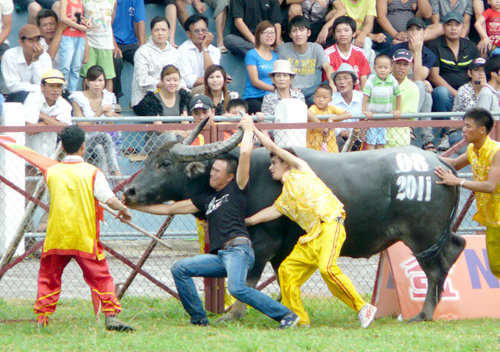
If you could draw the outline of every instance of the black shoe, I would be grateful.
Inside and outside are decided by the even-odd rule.
[[[190,320],[191,324],[201,326],[207,326],[211,324],[209,322],[207,318],[200,320]]]
[[[106,330],[112,331],[125,332],[132,332],[136,330],[131,326],[125,323],[120,320],[114,315],[112,316],[106,316],[105,321],[105,326]]]

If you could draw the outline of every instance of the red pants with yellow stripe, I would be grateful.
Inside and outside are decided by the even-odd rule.
[[[337,259],[345,239],[345,230],[344,226],[336,222],[332,223],[322,223],[322,232],[314,239],[306,243],[297,243],[291,253],[281,264],[278,270],[282,295],[282,303],[296,313],[300,318],[299,325],[310,325],[310,319],[303,306],[300,288],[318,268],[324,280],[332,294],[338,298],[352,309],[358,312],[366,303],[359,294],[350,280],[341,270],[337,264]]]
[[[38,287],[37,300],[34,307],[34,311],[38,314],[50,315],[54,312],[61,293],[61,277],[65,268],[72,258],[74,258],[82,270],[85,282],[90,286],[94,296],[98,297],[101,303],[102,310],[106,316],[110,315],[114,315],[120,312],[122,308],[115,295],[114,290],[115,290],[113,278],[110,274],[108,265],[106,259],[101,260],[84,258],[73,255],[58,255],[54,254],[41,258],[38,280]]]

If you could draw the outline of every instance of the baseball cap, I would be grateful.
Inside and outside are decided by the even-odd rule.
[[[463,16],[459,13],[455,11],[450,11],[442,18],[441,22],[444,24],[448,23],[449,21],[453,20],[457,22],[462,23],[464,22],[464,20]]]
[[[481,57],[477,57],[479,58],[474,59],[472,63],[469,65],[469,69],[472,70],[477,68],[481,66],[485,66],[487,60]]]
[[[208,96],[199,94],[194,96],[191,100],[189,104],[189,111],[190,113],[195,109],[201,108],[207,110],[208,110],[215,107],[214,106],[211,100]]]
[[[358,78],[358,77],[352,66],[346,63],[342,63],[339,67],[337,71],[332,74],[332,78],[334,81],[338,73],[350,73],[353,77],[354,82],[356,82]]]
[[[394,62],[402,60],[412,63],[413,61],[413,57],[411,53],[411,52],[405,49],[397,49],[393,54],[392,60]]]
[[[424,22],[421,18],[415,17],[411,17],[407,22],[406,27],[407,31],[412,25],[415,25],[421,28],[425,28],[426,27]]]
[[[50,69],[45,72],[42,77],[41,80],[42,83],[57,83],[64,84],[65,82],[64,75],[59,70],[55,69]]]
[[[38,27],[32,24],[25,24],[19,31],[19,37],[20,39],[29,38],[29,39],[42,36],[40,31]]]

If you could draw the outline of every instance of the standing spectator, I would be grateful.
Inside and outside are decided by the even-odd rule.
[[[363,87],[371,70],[367,59],[362,49],[352,44],[353,38],[356,31],[356,24],[353,19],[347,16],[341,16],[334,21],[333,28],[333,32],[337,43],[325,49],[325,53],[334,71],[335,71],[345,62],[355,69],[356,74],[359,78],[359,82],[362,88]],[[323,74],[323,80],[327,79],[326,74]]]
[[[401,94],[397,80],[391,74],[391,59],[385,54],[379,54],[375,59],[374,66],[375,74],[369,77],[363,89],[363,113],[366,114],[367,119],[373,118],[373,113],[388,113],[393,112],[394,118],[399,118],[401,109]],[[386,143],[386,128],[369,128],[366,134],[367,149],[382,149]]]
[[[185,87],[183,68],[181,62],[181,57],[177,49],[172,46],[168,41],[169,35],[169,24],[165,17],[157,16],[151,20],[151,36],[145,44],[139,47],[134,56],[134,71],[132,85],[131,105],[135,114],[142,116],[146,116],[146,114],[139,104],[147,92],[156,92],[157,89],[162,87],[160,75],[162,68],[169,64],[173,64],[180,70],[181,76],[181,82],[180,87]]]
[[[500,91],[499,93],[500,85],[500,56],[496,55],[487,60],[484,68],[486,76],[487,82],[481,90],[477,98],[477,102],[476,106],[479,108],[482,108],[492,112],[500,111]]]
[[[454,1],[448,0],[430,0],[432,8],[431,25],[426,30],[426,35],[425,37],[426,41],[434,39],[442,35],[443,33],[443,27],[440,22],[445,23],[445,18],[451,13],[457,13],[462,19],[462,25],[458,36],[462,38],[467,38],[469,34],[472,15],[473,15],[473,11],[472,0],[458,0]]]
[[[453,100],[457,93],[457,89],[468,81],[467,72],[468,67],[473,60],[480,56],[476,45],[471,41],[461,37],[464,19],[459,13],[452,11],[447,14],[443,19],[443,26],[444,34],[427,44],[429,48],[433,51],[437,58],[434,65],[430,70],[429,81],[433,84],[434,88],[432,95],[433,101],[433,106],[432,111],[451,111],[453,106]]]
[[[204,94],[210,98],[215,108],[215,115],[223,115],[227,110],[227,104],[233,99],[237,99],[239,96],[237,92],[231,91],[228,90],[228,77],[224,68],[219,65],[212,65],[205,70],[204,83],[205,90]],[[244,110],[247,112],[248,108]]]
[[[216,30],[217,47],[222,54],[228,51],[224,46],[224,31],[226,24],[227,14],[229,6],[230,0],[192,0],[192,3],[198,14],[201,14],[205,12],[207,8],[207,5],[214,9],[215,26]],[[186,30],[187,31],[185,22],[188,17],[188,13],[186,8],[186,4],[187,0],[177,0],[176,2],[179,20]]]
[[[61,0],[60,13],[61,22],[68,27],[62,32],[62,36],[60,44],[60,64],[59,69],[63,74],[67,83],[66,88],[68,92],[76,91],[79,78],[79,73],[83,59],[85,47],[85,33],[87,30],[87,24],[86,20],[82,19],[83,7],[82,0]]]
[[[39,27],[42,37],[40,40],[40,42],[46,53],[48,53],[52,61],[52,68],[59,68],[60,60],[59,46],[61,41],[64,24],[58,22],[58,16],[53,10],[49,9],[42,9],[38,14],[36,20],[37,26]]]
[[[2,0],[0,3],[0,60],[6,50],[10,48],[9,44],[8,37],[11,31],[12,25],[12,15],[14,7],[12,0]]]
[[[83,161],[85,145],[85,132],[79,127],[75,125],[64,128],[60,135],[63,148],[67,155],[62,162],[47,169],[46,179],[51,199],[47,234],[44,242],[38,277],[38,287],[37,298],[34,308],[37,318],[36,323],[39,328],[45,328],[49,322],[48,315],[54,314],[61,291],[61,279],[63,271],[73,257],[82,270],[85,281],[99,300],[106,317],[105,329],[123,332],[135,330],[115,316],[123,309],[114,293],[115,288],[99,237],[99,223],[102,215],[99,201],[118,211],[118,218],[130,220],[131,213],[112,192],[101,171]]]
[[[412,67],[413,61],[413,57],[409,50],[399,49],[393,54],[392,61],[392,70],[394,78],[397,80],[401,94],[401,113],[418,113],[419,97],[419,89],[416,84],[408,79],[408,75]],[[409,145],[411,140],[410,129],[409,127],[392,127],[387,129],[386,138],[387,141],[386,148]]]
[[[233,54],[243,58],[246,56],[247,52],[255,47],[258,37],[252,33],[256,33],[258,24],[264,21],[269,21],[275,26],[275,32],[278,36],[277,41],[279,45],[281,41],[279,37],[281,33],[281,21],[280,0],[232,0],[231,5],[231,12],[233,20],[233,24],[231,28],[231,34],[224,37],[224,46]]]
[[[29,92],[40,90],[41,77],[47,71],[52,68],[52,63],[49,55],[45,53],[43,48],[40,44],[41,33],[37,26],[30,24],[26,24],[19,31],[19,42],[20,46],[9,49],[3,55],[1,66],[2,77],[1,84],[2,88],[1,91],[5,96],[7,102],[24,102]]]
[[[486,248],[488,256],[488,261],[491,272],[500,279],[500,247],[499,243],[500,233],[500,143],[491,139],[489,134],[494,124],[493,118],[490,112],[481,108],[474,108],[467,111],[464,118],[463,136],[469,144],[465,153],[454,159],[445,158],[455,169],[459,170],[470,164],[473,174],[474,180],[460,179],[449,170],[446,171],[438,166],[434,173],[443,180],[435,183],[462,187],[475,192],[477,211],[473,219],[486,228]]]
[[[191,89],[193,95],[198,94],[203,94],[205,90],[204,83],[204,72],[210,66],[215,64],[219,66],[221,55],[220,50],[211,44],[214,38],[213,34],[208,31],[208,19],[202,15],[196,14],[189,17],[184,23],[184,25],[188,38],[178,49],[183,60],[185,76],[187,87]]]
[[[105,89],[105,83],[106,79],[104,71],[100,66],[93,66],[88,69],[83,85],[85,90],[73,92],[70,98],[73,102],[73,113],[75,117],[100,117],[104,118],[117,116],[114,110],[116,102],[114,94]],[[85,159],[89,160],[107,175],[119,176],[121,174],[118,163],[116,151],[116,147],[111,135],[105,132],[91,132],[86,134],[85,140],[86,146]],[[79,125],[92,125],[94,122],[80,122]]]
[[[139,0],[117,0],[113,23],[113,32],[115,41],[117,45],[114,50],[113,63],[116,76],[113,80],[113,90],[118,102],[123,95],[121,83],[121,74],[124,62],[125,60],[134,66],[134,56],[139,46],[141,46],[146,43],[145,14],[145,6],[143,1]],[[117,112],[122,109],[117,103]]]
[[[85,78],[87,69],[95,65],[101,66],[104,70],[106,79],[106,88],[109,92],[113,92],[112,80],[116,75],[114,70],[113,61],[114,39],[112,25],[113,20],[112,15],[115,8],[115,0],[82,0],[84,9],[84,18],[89,21],[89,26],[86,32],[89,53],[87,62],[83,66],[81,72],[81,76]]]
[[[325,45],[329,36],[331,28],[335,19],[346,14],[346,11],[340,0],[327,0],[323,1],[309,0],[286,0],[287,4],[290,4],[288,11],[288,19],[289,23],[295,16],[305,16],[311,25],[309,29],[311,30],[310,40],[319,44]],[[288,31],[291,32],[291,25],[288,26]]]
[[[275,90],[271,80],[268,74],[272,71],[274,62],[279,58],[274,50],[276,46],[276,30],[274,25],[268,21],[262,21],[257,27],[255,33],[255,48],[248,51],[245,57],[246,73],[246,82],[243,97],[249,103],[249,113],[253,114],[261,111],[261,106],[264,96]]]
[[[482,55],[500,55],[500,2],[493,0],[489,2],[491,7],[484,11],[476,20],[475,27],[482,40],[478,43],[478,48]]]
[[[22,9],[28,12],[28,24],[36,24],[36,19],[39,12],[43,9],[50,9],[57,13],[59,12],[60,1],[56,0],[16,0],[15,3]]]
[[[280,59],[288,60],[295,75],[293,83],[293,88],[302,90],[301,91],[310,106],[312,102],[312,97],[318,84],[316,82],[316,70],[323,69],[329,82],[330,86],[335,87],[331,76],[334,71],[327,59],[324,50],[319,44],[308,42],[308,38],[311,34],[310,23],[305,16],[295,16],[289,23],[289,34],[292,42],[282,44],[278,46],[276,51]]]

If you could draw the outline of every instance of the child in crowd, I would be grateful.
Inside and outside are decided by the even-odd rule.
[[[331,103],[333,90],[328,84],[322,84],[317,87],[313,97],[314,104],[309,108],[308,119],[311,122],[323,122],[317,118],[316,115],[336,115],[322,121],[327,122],[341,121],[350,118],[352,115],[348,112],[333,105],[328,105]],[[334,153],[339,153],[334,129],[309,129],[307,132],[307,148]]]
[[[87,22],[82,15],[84,11],[83,8],[82,0],[61,0],[60,12],[59,14],[61,22],[67,26],[63,31],[59,49],[60,61],[59,69],[63,74],[67,84],[66,88],[68,92],[76,91],[79,78],[79,74],[84,56],[85,46],[85,33],[87,30]]]
[[[500,0],[487,0],[490,7],[483,12],[476,21],[475,27],[481,39],[478,44],[478,48],[483,56],[483,57],[491,53],[492,56],[500,54]]]
[[[238,98],[234,99],[231,99],[227,104],[225,111],[225,115],[229,117],[236,116],[240,116],[241,112],[242,113],[244,114],[248,112],[248,104],[245,100]]]
[[[491,112],[500,111],[500,95],[499,91],[500,87],[500,56],[496,55],[487,60],[485,66],[485,71],[487,82],[483,87],[479,93],[477,98],[477,102],[476,107],[485,109]]]
[[[373,113],[389,113],[393,111],[395,101],[394,118],[400,118],[401,102],[401,94],[397,80],[391,75],[392,67],[391,58],[385,54],[379,54],[375,57],[374,66],[375,74],[369,77],[363,89],[363,95],[362,110],[368,119],[373,118]],[[386,143],[386,128],[370,128],[366,133],[366,137],[367,149],[383,149]]]

